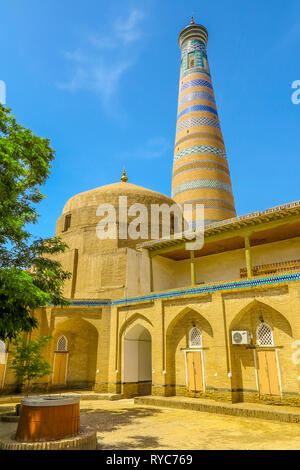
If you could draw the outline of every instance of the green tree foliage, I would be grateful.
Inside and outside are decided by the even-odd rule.
[[[45,197],[41,192],[41,187],[46,181],[49,176],[54,154],[48,139],[38,137],[30,130],[19,125],[11,114],[9,109],[0,104],[0,340],[11,340],[22,331],[30,332],[38,324],[33,315],[34,308],[51,304],[56,305],[68,305],[67,300],[63,297],[62,292],[64,281],[70,278],[71,274],[63,270],[60,263],[52,256],[64,252],[68,246],[58,236],[51,239],[38,239],[33,241],[28,228],[32,223],[36,223],[38,219],[36,205]]]
[[[52,370],[50,365],[42,355],[42,350],[47,344],[50,341],[51,337],[39,336],[37,340],[28,339],[23,336],[19,336],[14,339],[13,344],[14,348],[12,352],[12,360],[10,365],[10,369],[13,370],[19,385],[27,384],[27,395],[29,391],[30,385],[34,379],[43,377],[51,374]]]

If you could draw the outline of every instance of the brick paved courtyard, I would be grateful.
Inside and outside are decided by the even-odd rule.
[[[132,399],[113,401],[104,400],[82,401],[81,406],[82,414],[81,423],[91,429],[97,430],[98,440],[98,448],[107,450],[126,449],[181,450],[203,449],[207,450],[220,449],[239,449],[243,450],[268,449],[300,449],[300,424],[274,422],[251,418],[244,418],[218,415],[210,413],[135,405]],[[0,438],[13,433],[17,427],[16,423],[10,423],[0,422]],[[10,408],[6,405],[0,405],[0,412]]]

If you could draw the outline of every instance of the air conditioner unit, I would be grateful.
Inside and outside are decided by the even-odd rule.
[[[249,344],[250,340],[250,336],[248,331],[232,331],[232,344],[241,345]]]

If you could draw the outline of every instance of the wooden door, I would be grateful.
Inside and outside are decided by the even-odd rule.
[[[279,396],[281,395],[280,388],[280,384],[279,380],[277,359],[275,350],[257,350],[257,368],[259,388],[259,393],[262,395],[272,395]]]
[[[68,353],[66,352],[57,352],[55,353],[54,364],[53,381],[53,385],[62,385],[66,384],[66,374],[68,358]]]
[[[203,380],[202,357],[202,351],[196,351],[194,352],[186,352],[187,358],[188,385],[189,391],[203,391],[204,387],[203,386]]]
[[[5,365],[4,363],[0,363],[0,390],[3,386],[4,380],[5,369]]]

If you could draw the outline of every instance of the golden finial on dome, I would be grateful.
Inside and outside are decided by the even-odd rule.
[[[192,15],[191,20],[191,24],[194,24],[194,17]]]
[[[123,173],[121,179],[122,182],[127,182],[128,181],[128,177],[127,179],[125,168],[124,167]]]

